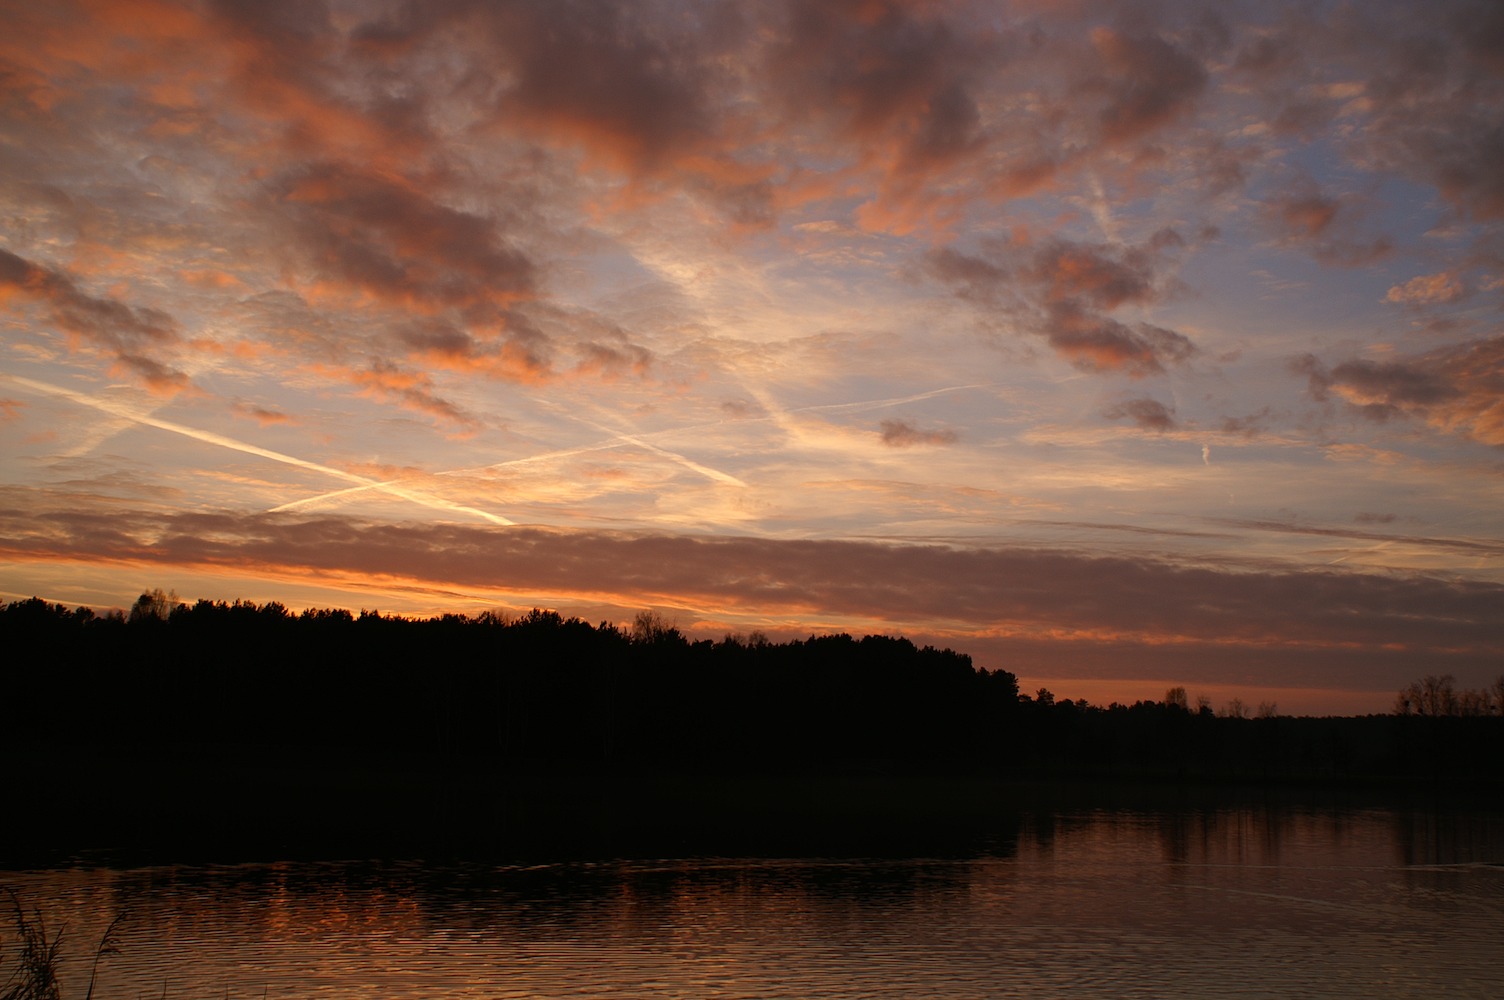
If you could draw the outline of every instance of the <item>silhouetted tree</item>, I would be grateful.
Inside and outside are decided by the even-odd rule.
[[[1415,714],[1432,717],[1457,715],[1459,703],[1455,690],[1455,678],[1451,675],[1428,675],[1414,682],[1399,691],[1396,701],[1396,713],[1403,715]]]
[[[149,621],[166,621],[178,602],[176,593],[164,593],[159,587],[149,591],[144,591],[133,604],[128,617],[128,622],[137,623]]]
[[[558,764],[761,770],[935,767],[1152,778],[1471,774],[1501,778],[1499,701],[1492,691],[1459,693],[1451,677],[1426,677],[1399,692],[1398,709],[1436,722],[1385,716],[1347,720],[1277,718],[1272,702],[1260,705],[1253,720],[1238,698],[1217,718],[1201,700],[1193,714],[1183,687],[1169,689],[1164,700],[1101,708],[1044,690],[1023,696],[1012,672],[977,669],[967,655],[886,635],[822,635],[780,643],[757,637],[691,641],[656,614],[640,615],[628,629],[536,609],[514,619],[495,613],[410,619],[370,611],[306,610],[295,616],[278,602],[172,602],[168,595],[147,590],[127,618],[28,599],[0,606],[0,705],[0,750],[54,740],[162,755],[200,747],[285,755],[322,747],[350,754],[436,755],[464,767]]]
[[[1247,707],[1240,698],[1234,697],[1228,701],[1220,713],[1220,715],[1226,718],[1241,719],[1246,719],[1249,714]]]

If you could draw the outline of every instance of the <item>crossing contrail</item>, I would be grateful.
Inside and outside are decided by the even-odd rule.
[[[434,476],[458,476],[552,461],[588,453],[632,446],[671,460],[711,480],[746,488],[747,483],[734,476],[696,462],[681,454],[655,445],[646,439],[657,434],[690,432],[718,425],[706,424],[635,435],[616,431],[606,426],[574,416],[577,420],[610,437],[605,441],[476,466],[435,472]],[[825,411],[857,411],[916,402],[959,391],[994,387],[996,383],[977,383],[944,387],[901,397],[830,404],[820,404],[784,409],[765,393],[753,393],[769,414],[756,419],[783,425],[790,413]],[[295,500],[271,509],[273,513],[303,508],[378,488],[378,484],[372,482]]]
[[[748,484],[733,476],[697,462],[679,453],[656,446],[638,436],[614,431],[610,428],[588,421],[580,421],[606,434],[614,434],[622,441],[675,462],[711,480],[745,488]]]
[[[92,396],[62,387],[13,375],[3,375],[7,380],[41,393],[65,399],[134,423],[187,437],[205,443],[323,474],[357,484],[357,488],[379,491],[432,509],[472,515],[498,525],[511,525],[516,523],[500,516],[389,482],[384,482],[251,444],[208,431],[134,412],[128,407],[114,401]]]

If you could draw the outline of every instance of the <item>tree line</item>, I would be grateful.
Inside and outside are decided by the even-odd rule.
[[[32,598],[0,607],[0,638],[7,652],[0,675],[5,710],[0,742],[66,744],[162,754],[213,746],[282,753],[310,750],[449,759],[470,766],[561,764],[599,768],[652,765],[688,769],[782,771],[815,768],[935,769],[1111,778],[1195,777],[1249,779],[1464,776],[1504,780],[1504,723],[1489,697],[1490,715],[1459,708],[1480,703],[1429,677],[1406,712],[1344,719],[1285,718],[1269,703],[1252,712],[1235,700],[1216,712],[1204,698],[1193,707],[1183,688],[1171,689],[1162,700],[1098,706],[1019,691],[1014,673],[976,668],[968,655],[891,636],[834,634],[776,643],[756,634],[693,641],[655,614],[643,613],[628,627],[536,609],[519,617],[446,615],[423,619],[331,609],[292,612],[278,602],[181,602],[152,590],[127,612],[101,615]]]
[[[1394,712],[1402,716],[1457,717],[1504,716],[1504,674],[1500,674],[1490,688],[1457,690],[1454,675],[1428,675],[1409,684],[1397,693]]]

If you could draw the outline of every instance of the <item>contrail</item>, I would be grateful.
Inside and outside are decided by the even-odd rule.
[[[367,485],[359,485],[291,501],[269,509],[267,513],[279,513],[297,509],[345,496],[372,490],[381,485],[390,485],[382,483],[374,483]]]
[[[508,469],[537,462],[550,462],[596,451],[608,451],[628,444],[673,460],[706,477],[739,486],[747,486],[741,480],[701,465],[685,457],[652,445],[633,435],[621,435],[606,427],[584,421],[590,427],[612,437],[609,441],[535,454],[516,459],[459,469],[444,469],[432,475],[471,475],[477,472],[489,472],[493,469]],[[372,483],[305,497],[271,509],[268,513],[276,513],[316,504],[376,488],[376,484]],[[677,427],[674,432],[683,432],[683,427]]]
[[[920,401],[950,393],[970,389],[993,388],[997,383],[979,383],[944,387],[904,397],[833,404],[818,404],[792,408],[785,412],[836,411],[847,411],[869,409],[874,409]]]
[[[591,452],[615,449],[628,441],[623,436],[613,434],[612,440],[599,443],[532,455],[479,466],[436,472],[435,475],[462,475],[534,463],[551,461]]]
[[[431,495],[264,448],[211,432],[133,412],[127,407],[113,401],[90,396],[66,388],[12,375],[3,375],[6,379],[39,392],[63,398],[138,424],[181,435],[195,440],[330,476],[358,484],[359,488],[376,490],[433,509],[473,515],[498,525],[511,525],[515,523],[501,516]]]
[[[681,454],[656,446],[636,436],[614,431],[610,428],[576,417],[583,423],[607,434],[615,434],[619,440],[666,458],[712,480],[746,488],[748,484],[731,475],[698,463]]]
[[[628,444],[640,444],[606,429],[594,427],[614,436],[610,440],[594,444],[559,450],[478,466],[436,471],[434,476],[461,476],[535,463],[547,462],[592,452],[610,450]],[[374,484],[356,486],[304,498],[273,508],[270,512],[280,512],[312,505],[376,488]]]
[[[590,421],[580,421],[611,438],[606,441],[522,457],[484,465],[434,472],[435,476],[457,476],[557,460],[587,453],[614,449],[626,445],[634,446],[669,459],[715,481],[746,487],[745,482],[731,475],[695,462],[683,455],[654,445],[645,439],[656,434],[681,433],[717,426],[717,424],[706,424],[647,433],[643,435],[630,435]],[[847,411],[879,408],[919,401],[958,391],[993,387],[997,383],[978,383],[945,387],[903,397],[834,404],[819,404],[787,410],[779,406],[765,393],[753,393],[769,414],[754,419],[784,425],[788,413],[822,411]],[[376,488],[376,484],[370,483],[304,498],[274,508],[269,512],[284,512]]]

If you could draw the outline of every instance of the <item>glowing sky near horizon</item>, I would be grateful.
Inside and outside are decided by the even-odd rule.
[[[1398,686],[1429,672],[1480,688],[1504,671],[1504,14],[1495,2],[1394,3],[528,2],[63,0],[0,6],[0,598],[125,607],[140,590],[421,614],[546,606],[598,621],[653,607],[692,635],[900,632],[1094,702],[1160,696],[1168,685],[1304,711],[1386,711]]]

